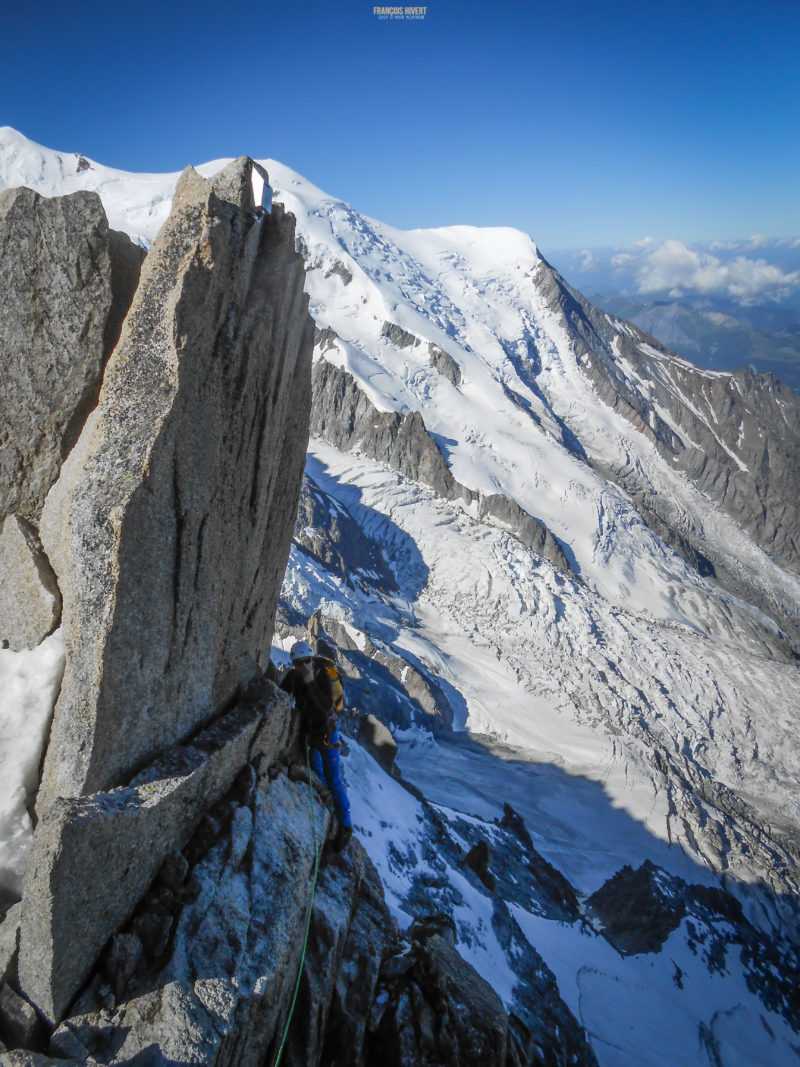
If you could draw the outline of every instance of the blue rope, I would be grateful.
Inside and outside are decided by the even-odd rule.
[[[291,1005],[281,1043],[274,1066],[278,1067],[283,1053],[296,1004],[305,960],[320,862],[320,853],[318,845],[314,812],[314,802],[310,763],[310,752],[308,744],[306,744],[306,757],[308,774],[309,796],[309,804],[311,816],[315,856],[315,863],[311,895],[309,902],[300,964]]]

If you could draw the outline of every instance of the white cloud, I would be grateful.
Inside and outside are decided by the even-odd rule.
[[[781,299],[800,286],[800,271],[785,272],[763,259],[752,259],[740,254],[730,261],[724,261],[708,252],[693,250],[679,240],[671,239],[643,253],[635,266],[637,288],[640,293],[667,292],[671,298],[676,299],[688,293],[713,294],[725,294],[741,303],[751,302],[757,298]]]
[[[610,261],[612,266],[617,267],[624,267],[636,259],[633,253],[625,252],[621,252],[613,256]]]
[[[601,262],[597,258],[589,249],[584,249],[575,253],[575,259],[580,261],[577,269],[581,272],[586,272],[601,266]]]

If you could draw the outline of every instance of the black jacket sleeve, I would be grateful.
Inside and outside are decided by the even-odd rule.
[[[292,667],[281,682],[280,687],[295,699],[295,703],[301,718],[302,728],[311,740],[318,743],[325,741],[329,735],[334,716],[332,687],[324,666],[314,661],[311,669],[306,672],[297,667]]]
[[[288,670],[279,683],[279,687],[291,697],[296,698],[296,691],[298,679],[296,670],[293,667]]]

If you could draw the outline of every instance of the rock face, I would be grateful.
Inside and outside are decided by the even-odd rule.
[[[38,823],[20,907],[3,927],[11,955],[2,968],[15,984],[4,989],[3,1018],[41,1017],[57,1023],[104,954],[117,991],[170,942],[171,919],[160,910],[135,911],[155,878],[161,894],[180,891],[187,869],[186,842],[204,841],[215,824],[208,811],[256,761],[266,774],[286,754],[291,738],[288,702],[263,681],[243,691],[266,653],[294,520],[307,443],[313,334],[291,216],[255,207],[253,163],[243,157],[208,182],[189,168],[181,180],[171,214],[141,267],[142,252],[108,229],[98,198],[87,193],[48,202],[25,189],[2,194],[2,283],[10,295],[0,326],[11,372],[0,459],[3,522],[0,544],[2,638],[15,647],[30,647],[54,627],[62,608],[67,663],[38,801]],[[4,1028],[16,1045],[34,1040],[10,1024]]]
[[[37,646],[56,627],[61,611],[61,597],[55,577],[42,550],[32,525],[20,515],[8,515],[0,528],[0,644],[16,651]]]
[[[670,894],[659,878],[660,873],[649,860],[636,872],[626,865],[587,900],[587,912],[602,923],[603,935],[623,955],[659,951],[670,934],[681,922],[685,913],[685,903],[679,896]]]
[[[505,802],[503,816],[498,825],[510,831],[518,839],[517,851],[526,857],[526,874],[530,887],[537,896],[541,910],[561,922],[575,922],[580,914],[578,895],[565,877],[536,850],[522,818],[509,804]],[[510,865],[507,860],[501,859],[497,866],[499,888],[510,896],[514,896],[514,889],[509,883],[509,873]]]
[[[400,963],[405,972],[393,982],[387,980],[400,961],[394,960],[395,968],[386,967],[383,975],[386,1004],[375,1013],[379,1020],[371,1044],[383,1063],[396,1067],[411,1063],[424,1064],[450,1063],[463,1064],[484,1064],[488,1067],[504,1067],[508,1062],[508,1016],[499,998],[474,970],[465,967],[455,948],[437,932],[416,944]]]
[[[385,338],[391,343],[401,348],[412,347],[418,346],[422,343],[420,339],[410,332],[405,330],[397,324],[389,321],[384,321],[381,331],[381,337]]]
[[[430,355],[430,363],[438,372],[455,386],[459,386],[462,380],[461,371],[459,366],[450,354],[432,343],[428,343],[428,348]]]
[[[212,810],[209,821],[184,848],[189,873],[183,885],[171,890],[159,881],[142,902],[122,936],[138,939],[142,949],[127,978],[119,972],[120,953],[108,959],[52,1039],[51,1052],[85,1061],[90,1053],[98,1063],[121,1063],[155,1045],[166,1060],[187,1063],[228,1064],[273,1062],[300,962],[304,927],[315,862],[314,833],[321,848],[330,822],[328,812],[310,797],[307,785],[292,783],[284,772],[271,780],[266,759],[256,771],[249,767]],[[138,933],[161,926],[168,929],[168,937],[144,939]]]
[[[344,451],[358,447],[369,457],[386,463],[407,477],[427,485],[446,500],[459,501],[476,511],[478,520],[492,522],[505,528],[529,548],[548,559],[559,569],[566,572],[570,569],[561,547],[547,528],[512,500],[498,494],[486,495],[475,492],[457,481],[452,474],[435,440],[428,432],[419,411],[404,415],[397,412],[378,412],[350,374],[323,359],[318,359],[313,367],[311,432]],[[396,333],[385,330],[384,335],[399,344]]]
[[[55,578],[39,543],[37,527],[44,500],[96,399],[106,361],[116,341],[135,288],[144,254],[127,236],[110,230],[98,195],[87,191],[49,200],[24,187],[0,192],[0,343],[4,378],[0,411],[0,642],[15,650],[35,647],[57,625],[62,603]]]
[[[39,1028],[39,1020],[35,1009],[8,984],[4,982],[0,986],[0,1032],[5,1040],[13,1046],[22,1047],[33,1044],[36,1039]]]
[[[346,580],[357,581],[360,576],[368,575],[372,581],[377,580],[384,591],[393,592],[398,588],[378,543],[367,536],[352,516],[333,500],[307,473],[303,481],[293,539],[304,551],[318,559]]]
[[[57,799],[47,810],[38,829],[34,855],[25,877],[19,971],[21,987],[50,1021],[57,1021],[89,974],[105,943],[125,922],[167,858],[185,846],[207,809],[225,794],[244,765],[265,752],[272,761],[288,744],[290,712],[287,699],[276,691],[244,703],[197,736],[191,744],[170,748],[128,786],[78,799]],[[83,889],[88,871],[103,890],[97,907],[87,908]]]
[[[506,1010],[497,995],[456,950],[453,921],[441,915],[414,922],[408,934],[401,935],[387,907],[376,870],[357,840],[339,856],[325,849],[314,887],[315,848],[323,847],[332,819],[305,783],[293,783],[284,771],[268,772],[264,761],[244,773],[213,811],[217,834],[199,831],[183,851],[189,869],[183,884],[170,889],[159,878],[78,1002],[50,1040],[49,1054],[83,1063],[120,1064],[151,1054],[156,1062],[203,1063],[220,1067],[274,1063],[285,1036],[281,1062],[291,1067],[319,1064],[494,1064],[500,1067],[530,1063],[596,1064],[582,1032],[562,1005],[542,999],[543,1020],[536,1032]],[[313,885],[314,891],[309,940],[293,1017],[287,1015],[301,961],[302,935]],[[167,924],[170,936],[147,946],[136,931]]]
[[[18,945],[21,905],[18,901],[8,911],[0,922],[0,982],[5,981],[9,976],[12,966],[12,962],[16,956]]]
[[[487,841],[480,839],[468,852],[463,863],[472,870],[490,892],[494,892],[496,885],[496,880],[490,869],[491,859],[491,850]]]
[[[800,1027],[800,998],[795,977],[800,961],[797,946],[786,942],[779,946],[754,928],[745,916],[740,902],[720,888],[688,884],[646,860],[637,870],[626,865],[586,900],[586,912],[593,920],[600,933],[621,955],[654,954],[661,951],[669,937],[681,924],[685,924],[690,952],[703,958],[711,974],[725,972],[728,954],[741,961],[745,969],[748,988],[757,994],[767,1008],[783,1015],[796,1033]]]
[[[49,496],[41,518],[41,538],[62,588],[67,664],[44,772],[44,801],[102,791],[138,769],[160,749],[185,737],[233,698],[267,652],[277,594],[285,566],[307,439],[308,379],[313,333],[303,289],[303,263],[294,250],[294,222],[277,207],[272,213],[255,213],[249,181],[251,162],[241,159],[211,183],[188,169],[179,183],[171,215],[150,250],[118,344],[108,365],[99,401]],[[214,187],[239,191],[239,203],[220,200]]]
[[[4,387],[0,401],[0,522],[8,513],[19,513],[34,522],[98,390],[104,364],[118,336],[122,320],[132,297],[144,253],[124,235],[110,231],[98,195],[84,191],[48,200],[29,189],[21,188],[0,192],[0,288],[4,295],[0,313],[0,350],[3,354]]]

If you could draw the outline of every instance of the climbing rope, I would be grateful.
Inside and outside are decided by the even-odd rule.
[[[310,749],[306,743],[306,758],[308,775],[309,799],[313,836],[315,857],[315,862],[310,900],[309,901],[301,958],[293,996],[282,1039],[275,1062],[273,1067],[278,1067],[283,1053],[291,1023],[298,995],[305,960],[320,862],[320,851],[318,845],[314,812],[314,801],[310,762]]]

